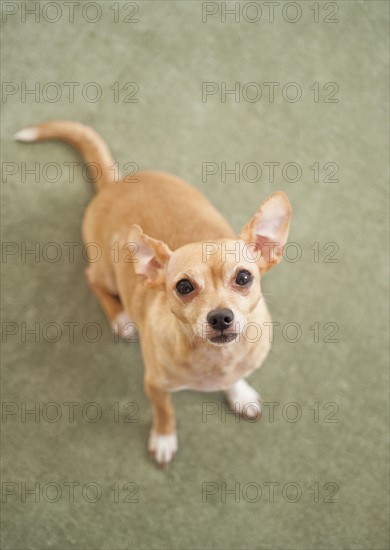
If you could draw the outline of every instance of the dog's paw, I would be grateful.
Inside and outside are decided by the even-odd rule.
[[[159,434],[153,431],[151,431],[149,440],[148,444],[148,448],[149,452],[153,455],[158,464],[164,467],[171,462],[177,452],[178,446],[177,436],[176,433],[171,434],[167,435]]]
[[[261,398],[254,388],[251,387],[245,380],[241,379],[228,389],[225,393],[230,408],[243,416],[251,420],[260,420],[262,412]]]
[[[121,311],[115,318],[111,323],[112,328],[115,334],[121,338],[126,341],[136,341],[137,337],[138,328],[135,322],[132,321],[128,316],[125,311]]]

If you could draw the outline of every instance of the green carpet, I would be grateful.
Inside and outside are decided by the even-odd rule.
[[[273,17],[266,2],[241,2],[233,16],[225,12],[236,4],[194,1],[90,2],[86,3],[3,2],[2,73],[3,81],[2,154],[3,288],[2,549],[194,549],[388,549],[387,453],[388,399],[387,237],[388,3],[380,1],[300,2],[275,4]],[[90,124],[104,136],[123,171],[158,169],[173,172],[201,189],[239,231],[268,193],[282,188],[293,204],[289,259],[266,275],[262,284],[276,325],[272,352],[263,367],[250,378],[266,403],[263,421],[253,424],[225,415],[223,395],[183,392],[173,395],[178,417],[179,454],[167,472],[159,471],[145,449],[152,414],[143,391],[143,370],[139,344],[115,343],[101,310],[85,283],[80,229],[83,212],[94,192],[74,151],[60,143],[28,145],[13,142],[11,135],[22,127],[55,118],[65,118]],[[36,4],[36,15],[25,13]],[[25,413],[36,406],[36,415]]]

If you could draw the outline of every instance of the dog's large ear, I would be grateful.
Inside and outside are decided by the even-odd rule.
[[[275,192],[268,197],[261,205],[255,214],[245,226],[240,234],[240,238],[248,244],[252,253],[256,259],[260,270],[262,274],[281,261],[284,246],[287,241],[291,215],[291,206],[288,198],[286,194],[282,192]]]
[[[144,285],[150,288],[155,288],[164,284],[166,266],[172,252],[167,245],[160,241],[145,235],[142,230],[138,225],[134,224],[130,229],[129,242],[134,243],[135,247],[134,258],[135,256],[134,268],[136,273],[144,279]]]

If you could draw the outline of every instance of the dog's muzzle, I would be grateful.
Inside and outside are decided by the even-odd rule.
[[[225,308],[221,308],[219,309],[215,309],[209,312],[207,316],[207,320],[209,327],[213,329],[214,334],[208,336],[209,341],[215,344],[223,344],[231,342],[236,339],[237,333],[227,330],[232,326],[234,319],[234,315],[232,310]],[[215,334],[217,331],[220,334]]]

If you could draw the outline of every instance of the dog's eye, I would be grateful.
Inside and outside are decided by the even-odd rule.
[[[181,279],[176,285],[176,289],[178,293],[184,295],[188,294],[194,290],[194,288],[190,281],[186,279]]]
[[[249,271],[245,270],[241,270],[237,273],[235,281],[237,285],[242,286],[247,286],[253,281],[253,277],[251,273]]]

